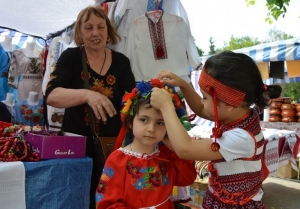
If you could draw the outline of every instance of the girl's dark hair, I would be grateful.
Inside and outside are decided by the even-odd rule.
[[[278,85],[265,85],[262,78],[261,74],[255,62],[248,56],[244,54],[240,53],[235,53],[231,51],[225,51],[213,56],[212,56],[206,61],[204,66],[207,71],[207,73],[219,81],[230,87],[240,90],[246,93],[244,100],[244,105],[248,107],[253,104],[257,104],[260,108],[264,108],[270,105],[270,99],[278,98],[281,93],[282,88]]]
[[[132,126],[134,118],[139,112],[139,111],[141,108],[142,107],[146,108],[150,108],[152,107],[150,103],[150,96],[147,98],[145,98],[141,97],[135,105],[133,109],[133,115],[127,115],[123,125],[126,127],[127,133],[126,138],[129,138],[131,140],[133,139],[133,135],[132,128],[129,127]]]

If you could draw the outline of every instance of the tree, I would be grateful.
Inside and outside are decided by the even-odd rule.
[[[265,20],[267,23],[268,21],[270,25],[271,23],[272,25],[273,21],[271,17],[272,16],[276,21],[281,16],[284,18],[287,11],[286,7],[289,6],[290,0],[266,0],[266,5],[269,11],[268,15],[267,13],[267,17]],[[256,4],[255,3],[255,0],[245,0],[247,5],[247,6]]]
[[[210,50],[208,54],[211,55],[216,54],[216,52],[214,42],[212,37],[210,37],[209,40],[210,45],[209,48]]]
[[[230,39],[229,43],[226,43],[225,41],[222,51],[227,50],[234,50],[239,49],[256,45],[260,44],[260,43],[257,38],[252,38],[248,36],[240,37],[236,37],[236,38],[232,35]]]
[[[200,57],[204,55],[204,51],[196,46],[198,53]]]
[[[274,27],[270,29],[267,33],[268,36],[265,41],[267,43],[281,40],[285,40],[293,38],[295,38],[291,35],[287,34],[282,31],[276,29],[276,27]]]

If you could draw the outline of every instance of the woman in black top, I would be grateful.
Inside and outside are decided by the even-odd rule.
[[[107,43],[114,45],[120,41],[120,37],[112,26],[103,9],[99,6],[91,6],[82,10],[78,15],[74,30],[74,40],[78,47],[66,49],[59,58],[47,86],[46,94],[47,104],[59,108],[65,108],[65,112],[62,127],[64,131],[87,136],[86,151],[87,156],[93,158],[94,162],[91,187],[91,199],[90,208],[95,208],[95,191],[103,166],[95,164],[95,154],[93,151],[93,140],[91,130],[89,124],[88,105],[93,109],[95,120],[96,133],[100,136],[117,136],[121,127],[121,123],[120,114],[122,97],[126,91],[131,91],[135,86],[135,81],[134,76],[131,70],[129,59],[124,55],[118,52],[111,50],[106,47]],[[84,88],[84,77],[82,63],[82,50],[86,50],[90,90]]]

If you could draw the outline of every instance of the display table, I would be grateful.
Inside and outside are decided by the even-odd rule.
[[[295,131],[299,137],[300,135],[300,123],[296,122],[269,122],[261,121],[260,124],[262,128],[276,129],[280,130],[284,130]]]
[[[271,129],[262,129],[265,139],[265,149],[264,154],[265,158],[265,162],[270,172],[269,176],[277,176],[278,170],[279,167],[291,163],[291,167],[296,171],[298,171],[298,167],[296,162],[300,144],[300,140],[299,136],[296,132],[292,131],[285,130]]]
[[[32,209],[36,208],[45,209],[60,209],[64,208],[81,209],[89,208],[90,187],[92,167],[92,159],[87,157],[87,158],[57,159],[45,160],[38,162],[24,162],[25,170],[25,184],[26,206],[27,209]]]

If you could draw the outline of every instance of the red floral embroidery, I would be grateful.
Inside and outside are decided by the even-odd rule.
[[[107,188],[107,181],[105,181],[101,179],[100,180],[97,188],[97,192],[100,193],[104,193],[105,191],[106,186]]]
[[[138,165],[134,165],[130,163],[127,165],[127,169],[130,174],[131,174],[132,178],[140,178],[142,175],[141,170],[140,172],[141,166],[137,164]]]
[[[157,172],[153,173],[150,173],[149,176],[149,183],[150,181],[152,185],[157,187],[160,186],[161,179],[161,175]]]
[[[33,118],[33,122],[38,123],[39,122],[41,118],[38,116],[34,116]]]
[[[28,115],[32,115],[33,114],[33,110],[31,109],[27,109],[26,114]]]
[[[116,79],[114,75],[108,75],[106,79],[106,81],[109,85],[113,85],[115,83]]]

